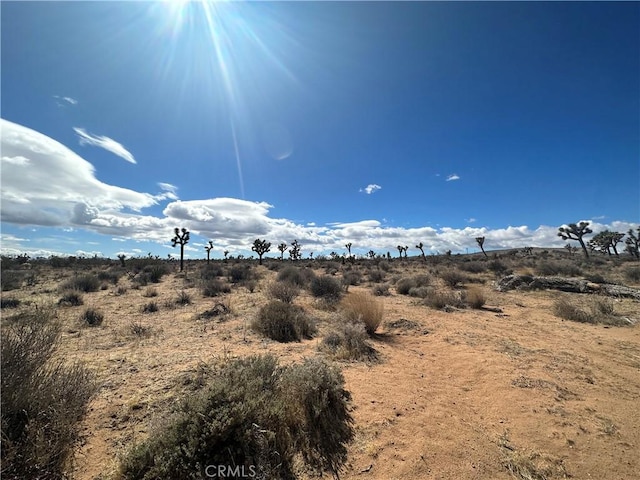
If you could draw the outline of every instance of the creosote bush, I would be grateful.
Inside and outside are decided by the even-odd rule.
[[[231,292],[231,287],[227,284],[221,280],[217,278],[212,278],[208,279],[202,280],[201,285],[201,292],[204,297],[214,297],[222,294]]]
[[[87,403],[95,392],[94,376],[79,364],[68,364],[54,358],[60,336],[60,325],[53,320],[53,311],[49,309],[40,309],[21,317],[20,321],[3,325],[1,332],[1,381],[2,479],[65,479],[64,469],[78,438],[78,422],[86,411]]]
[[[16,308],[20,305],[21,301],[19,299],[13,298],[2,298],[0,301],[0,308],[4,309],[7,308]]]
[[[462,296],[459,292],[431,289],[423,300],[424,304],[432,308],[440,310],[450,307],[459,308],[465,308],[466,305]]]
[[[384,305],[381,301],[376,299],[369,294],[364,292],[353,292],[344,297],[341,303],[341,308],[342,312],[348,321],[355,323],[361,322],[365,327],[366,332],[372,336],[383,320],[384,312]]]
[[[624,275],[626,280],[633,283],[637,284],[640,283],[640,266],[628,266],[624,271]]]
[[[371,292],[376,296],[388,296],[390,295],[389,286],[388,284],[377,284],[372,287]]]
[[[87,293],[94,292],[98,291],[101,285],[101,283],[97,276],[90,274],[86,274],[82,275],[79,275],[72,278],[63,283],[60,287],[61,291],[75,290]]]
[[[316,331],[315,323],[306,313],[301,307],[291,304],[276,300],[272,300],[261,308],[252,323],[252,328],[256,331],[274,340],[281,342],[301,341],[304,338],[311,338]]]
[[[424,287],[428,286],[431,282],[429,276],[425,275],[417,275],[410,277],[404,277],[400,279],[396,282],[395,288],[397,293],[403,295],[409,295],[412,289]],[[412,296],[421,296],[415,294]]]
[[[455,270],[447,270],[440,273],[440,277],[446,285],[451,288],[455,288],[461,284],[467,281],[467,277],[459,272]]]
[[[72,290],[64,293],[60,299],[58,300],[58,304],[62,306],[79,306],[84,304],[83,297],[79,291]]]
[[[555,315],[561,318],[582,323],[600,324],[619,326],[629,325],[627,321],[616,315],[612,301],[608,298],[596,297],[592,299],[588,311],[574,304],[563,296],[555,301],[553,305],[553,310]]]
[[[300,287],[304,287],[310,283],[315,278],[315,274],[311,269],[305,268],[301,268],[294,266],[287,266],[278,271],[277,281],[282,282],[287,282],[296,285]]]
[[[325,336],[318,348],[321,351],[327,352],[336,359],[341,360],[364,361],[374,361],[378,359],[377,351],[373,348],[369,342],[369,338],[363,323],[356,323],[346,322],[339,325],[336,331],[334,331]]]
[[[81,314],[80,319],[81,323],[85,324],[92,327],[96,326],[100,326],[103,322],[104,318],[104,314],[98,310],[94,308],[88,308]]]
[[[317,358],[307,359],[302,364],[280,367],[274,356],[254,356],[212,367],[211,377],[203,380],[203,386],[179,405],[176,412],[144,442],[137,445],[125,456],[120,465],[120,474],[124,480],[137,480],[163,478],[199,479],[206,478],[206,465],[230,465],[242,467],[245,473],[252,472],[256,478],[272,479],[294,479],[294,459],[299,459],[307,468],[332,472],[336,476],[346,460],[346,446],[354,437],[353,421],[349,411],[350,393],[344,389],[344,380],[340,371]]]
[[[286,282],[273,282],[268,285],[267,290],[267,294],[268,298],[281,301],[285,303],[292,303],[295,298],[300,294],[300,288],[296,285],[292,283]]]
[[[334,277],[326,275],[323,275],[318,277],[313,278],[310,283],[310,290],[313,296],[317,298],[321,298],[328,301],[335,301],[339,300],[342,294],[342,287],[339,281]]]

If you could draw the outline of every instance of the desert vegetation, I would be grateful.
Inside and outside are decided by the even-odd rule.
[[[3,257],[2,326],[2,474],[8,478],[140,479],[149,478],[202,478],[208,465],[235,465],[264,478],[315,478],[323,473],[344,478],[424,478],[431,472],[450,478],[501,478],[611,477],[630,478],[640,466],[630,446],[640,442],[640,425],[632,414],[640,388],[638,380],[640,267],[633,251],[622,251],[623,237],[591,250],[589,255],[576,255],[565,249],[529,249],[461,255],[426,255],[418,243],[416,256],[407,256],[403,245],[398,258],[381,255],[356,256],[348,243],[344,255],[303,259],[297,242],[279,244],[277,257],[269,258],[266,240],[255,243],[257,258],[234,258],[173,261],[152,257],[105,259],[60,258],[19,260]],[[458,446],[474,444],[461,462]],[[612,460],[603,466],[597,459],[607,455]],[[284,251],[296,253],[285,260]]]

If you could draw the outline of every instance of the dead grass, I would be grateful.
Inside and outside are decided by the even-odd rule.
[[[366,292],[361,291],[350,293],[342,299],[341,306],[342,311],[348,321],[356,323],[360,322],[364,324],[366,332],[370,335],[374,334],[382,322],[384,315],[384,303]]]

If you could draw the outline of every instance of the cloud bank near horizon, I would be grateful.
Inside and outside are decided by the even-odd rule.
[[[285,218],[273,218],[270,213],[274,206],[264,201],[257,202],[234,198],[216,198],[189,200],[179,200],[176,193],[179,188],[169,183],[157,182],[161,192],[152,194],[106,184],[97,179],[93,165],[54,139],[28,128],[2,119],[2,160],[1,219],[3,223],[22,226],[83,230],[103,235],[110,241],[114,240],[114,252],[90,252],[111,257],[119,249],[121,241],[152,242],[164,245],[168,244],[175,226],[191,230],[194,246],[198,241],[197,236],[202,237],[202,242],[213,240],[216,252],[250,253],[250,246],[256,238],[268,239],[273,245],[298,239],[305,253],[343,252],[346,242],[352,242],[356,253],[365,253],[370,250],[380,253],[394,252],[398,245],[408,246],[411,251],[421,241],[428,253],[461,252],[478,248],[474,237],[484,236],[486,249],[528,247],[560,247],[567,243],[557,236],[558,226],[540,226],[533,228],[525,225],[494,229],[483,227],[393,227],[375,219],[329,223],[323,226],[310,222],[300,224]],[[4,254],[20,253],[47,254],[30,245],[29,240],[13,235],[2,234],[2,250]],[[622,221],[603,223],[590,220],[594,233],[606,229],[625,232],[639,224]],[[145,209],[158,206],[167,200],[161,216],[143,213]]]

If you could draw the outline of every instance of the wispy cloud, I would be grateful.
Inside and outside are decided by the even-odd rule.
[[[108,137],[90,134],[84,128],[74,127],[74,130],[80,138],[80,145],[90,145],[100,147],[122,158],[128,162],[135,164],[137,163],[133,155],[120,143]]]
[[[55,100],[56,99],[60,101],[57,102],[59,106],[64,106],[67,104],[73,105],[77,105],[78,101],[75,99],[71,97],[54,95]],[[62,103],[62,102],[66,102],[67,103]]]
[[[178,187],[171,184],[162,182],[158,182],[157,185],[162,189],[163,193],[155,197],[159,200],[168,199],[174,200],[178,200],[179,198],[177,194]]]
[[[369,184],[368,186],[363,189],[362,188],[358,191],[363,192],[364,192],[369,195],[381,189],[382,187],[376,184]]]
[[[449,181],[455,181],[460,179],[460,177],[456,174],[455,173],[450,175],[446,178],[447,183]]]
[[[478,220],[477,219],[472,217],[466,220],[469,223],[474,223]]]

